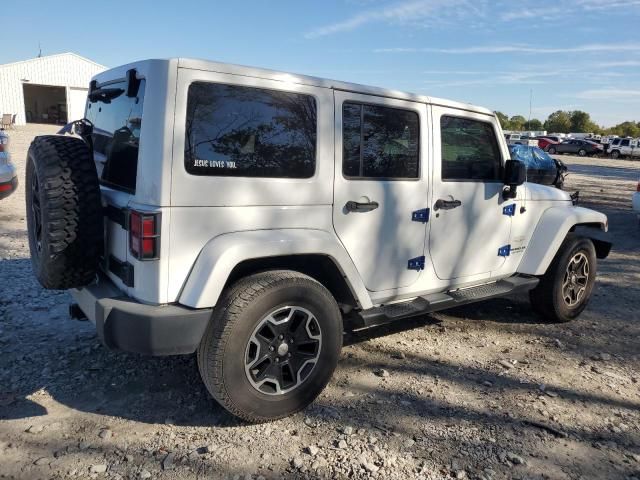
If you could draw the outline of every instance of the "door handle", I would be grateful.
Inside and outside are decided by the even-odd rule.
[[[373,201],[371,202],[362,203],[353,201],[349,201],[345,204],[345,208],[347,212],[368,212],[377,209],[379,206],[378,202]]]
[[[448,210],[456,208],[462,205],[462,202],[459,200],[450,200],[438,199],[435,204],[434,206],[434,210]]]

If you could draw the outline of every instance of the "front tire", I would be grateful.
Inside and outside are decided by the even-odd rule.
[[[611,158],[616,159],[618,159],[620,156],[620,152],[616,150],[615,150],[611,152]]]
[[[585,157],[587,154],[586,150],[582,149],[581,148],[578,152],[578,155],[581,157]]]
[[[569,322],[579,316],[586,307],[591,296],[595,282],[597,261],[594,245],[590,239],[578,236],[570,233],[564,241],[548,269],[541,279],[537,287],[530,292],[530,298],[533,309],[539,313],[545,320],[551,323],[560,323]]]
[[[548,153],[552,155],[555,154],[556,154],[556,149],[553,147],[549,147],[548,149]]]
[[[208,390],[217,402],[234,415],[253,423],[275,420],[292,414],[306,407],[318,396],[328,383],[337,364],[342,346],[342,318],[336,302],[328,290],[311,277],[292,271],[270,271],[252,275],[240,281],[223,293],[198,349],[198,365],[201,376]]]

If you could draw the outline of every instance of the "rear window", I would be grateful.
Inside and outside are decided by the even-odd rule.
[[[94,124],[91,136],[96,164],[101,183],[117,189],[135,193],[140,134],[143,111],[143,103],[145,88],[145,80],[141,79],[136,98],[126,96],[127,82],[123,81],[100,87],[109,93],[105,95],[89,96],[85,117]]]
[[[249,87],[199,82],[190,85],[188,93],[185,141],[185,168],[189,174],[212,176],[287,178],[308,178],[314,175],[316,158],[317,116],[316,100],[310,95]]]

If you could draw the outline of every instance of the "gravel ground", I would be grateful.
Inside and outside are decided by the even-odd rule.
[[[580,189],[584,204],[608,213],[616,246],[610,257],[601,263],[594,299],[579,320],[569,325],[545,325],[532,313],[526,297],[499,299],[348,337],[341,362],[329,387],[310,408],[290,418],[258,426],[241,424],[210,399],[199,378],[194,357],[152,358],[109,351],[98,342],[92,325],[67,318],[68,293],[41,290],[31,272],[26,235],[23,187],[0,205],[0,477],[32,479],[93,478],[124,479],[260,478],[499,479],[640,479],[640,316],[638,309],[640,278],[640,234],[629,201],[640,173],[639,162],[564,157],[571,169],[567,189]],[[29,126],[12,131],[12,152],[23,180],[26,151],[33,135],[55,131],[51,126]]]

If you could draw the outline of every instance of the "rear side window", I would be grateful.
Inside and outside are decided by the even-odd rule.
[[[346,102],[343,106],[343,173],[345,177],[355,178],[402,179],[419,178],[419,116],[415,111],[379,106]]]
[[[309,95],[239,86],[199,82],[190,85],[188,93],[184,161],[187,172],[194,175],[252,177],[308,178],[315,173],[317,125],[317,112],[315,99]]]
[[[442,179],[456,181],[487,181],[500,180],[502,160],[494,129],[491,123],[467,118],[448,116],[441,116],[442,168]]]
[[[106,85],[100,89],[104,94],[89,96],[85,117],[94,124],[91,136],[97,169],[101,183],[117,189],[135,193],[137,172],[138,154],[143,112],[143,104],[146,81],[141,79],[136,98],[126,96],[127,83],[123,81]]]

